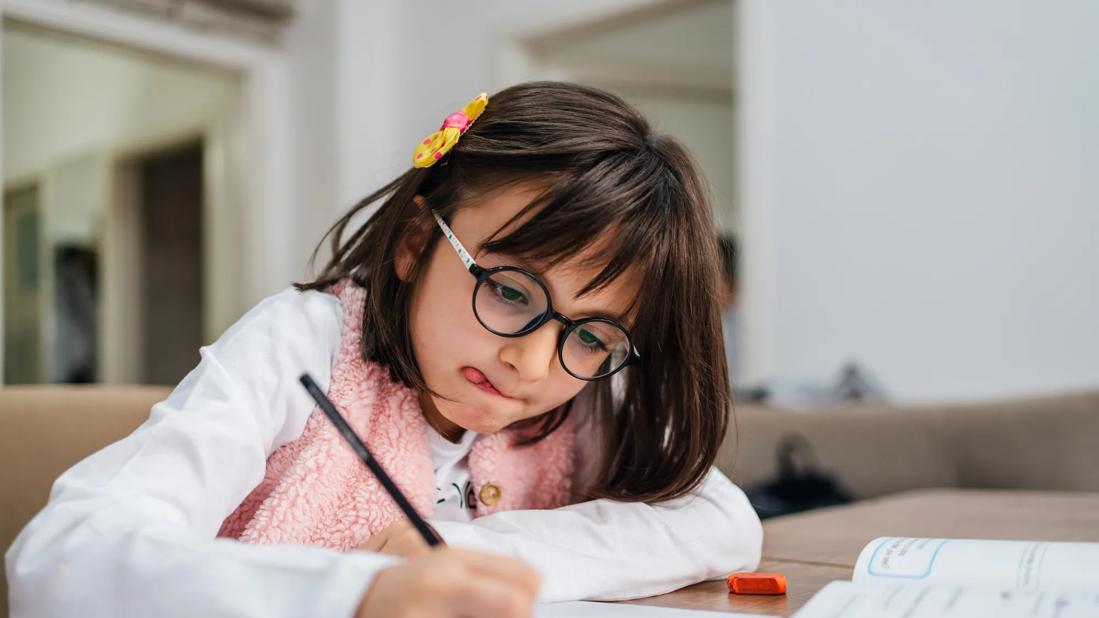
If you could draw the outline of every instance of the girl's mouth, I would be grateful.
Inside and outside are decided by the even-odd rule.
[[[511,398],[497,390],[494,386],[482,372],[472,367],[462,367],[462,372],[464,376],[469,382],[486,392],[504,398]]]

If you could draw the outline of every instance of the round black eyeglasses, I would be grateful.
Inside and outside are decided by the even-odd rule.
[[[565,327],[558,338],[557,353],[561,366],[572,376],[582,380],[590,381],[609,377],[632,363],[640,360],[640,356],[632,344],[629,331],[613,319],[601,317],[591,317],[573,320],[555,311],[547,288],[535,275],[521,268],[513,266],[500,266],[486,269],[476,263],[440,215],[432,210],[437,223],[461,260],[477,281],[473,293],[472,304],[474,313],[480,323],[486,330],[503,337],[520,337],[530,333],[552,320],[560,321]]]

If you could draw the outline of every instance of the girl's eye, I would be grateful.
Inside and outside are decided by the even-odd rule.
[[[578,336],[582,344],[586,347],[599,350],[605,350],[606,348],[604,342],[592,332],[586,329],[582,328],[578,330]]]
[[[527,298],[525,294],[519,290],[508,286],[496,283],[494,284],[494,288],[499,296],[504,300],[510,303],[519,304],[527,304]]]

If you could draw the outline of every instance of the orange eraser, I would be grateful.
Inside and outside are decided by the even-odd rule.
[[[727,577],[727,584],[730,591],[737,594],[775,595],[786,594],[786,577],[780,573],[750,572],[739,572],[731,574]]]

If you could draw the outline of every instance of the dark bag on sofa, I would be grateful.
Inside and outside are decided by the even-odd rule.
[[[776,454],[778,474],[774,479],[745,489],[746,494],[761,519],[851,502],[854,498],[834,477],[820,468],[811,445],[801,434],[789,433],[780,440]],[[799,467],[797,459],[802,461]]]

